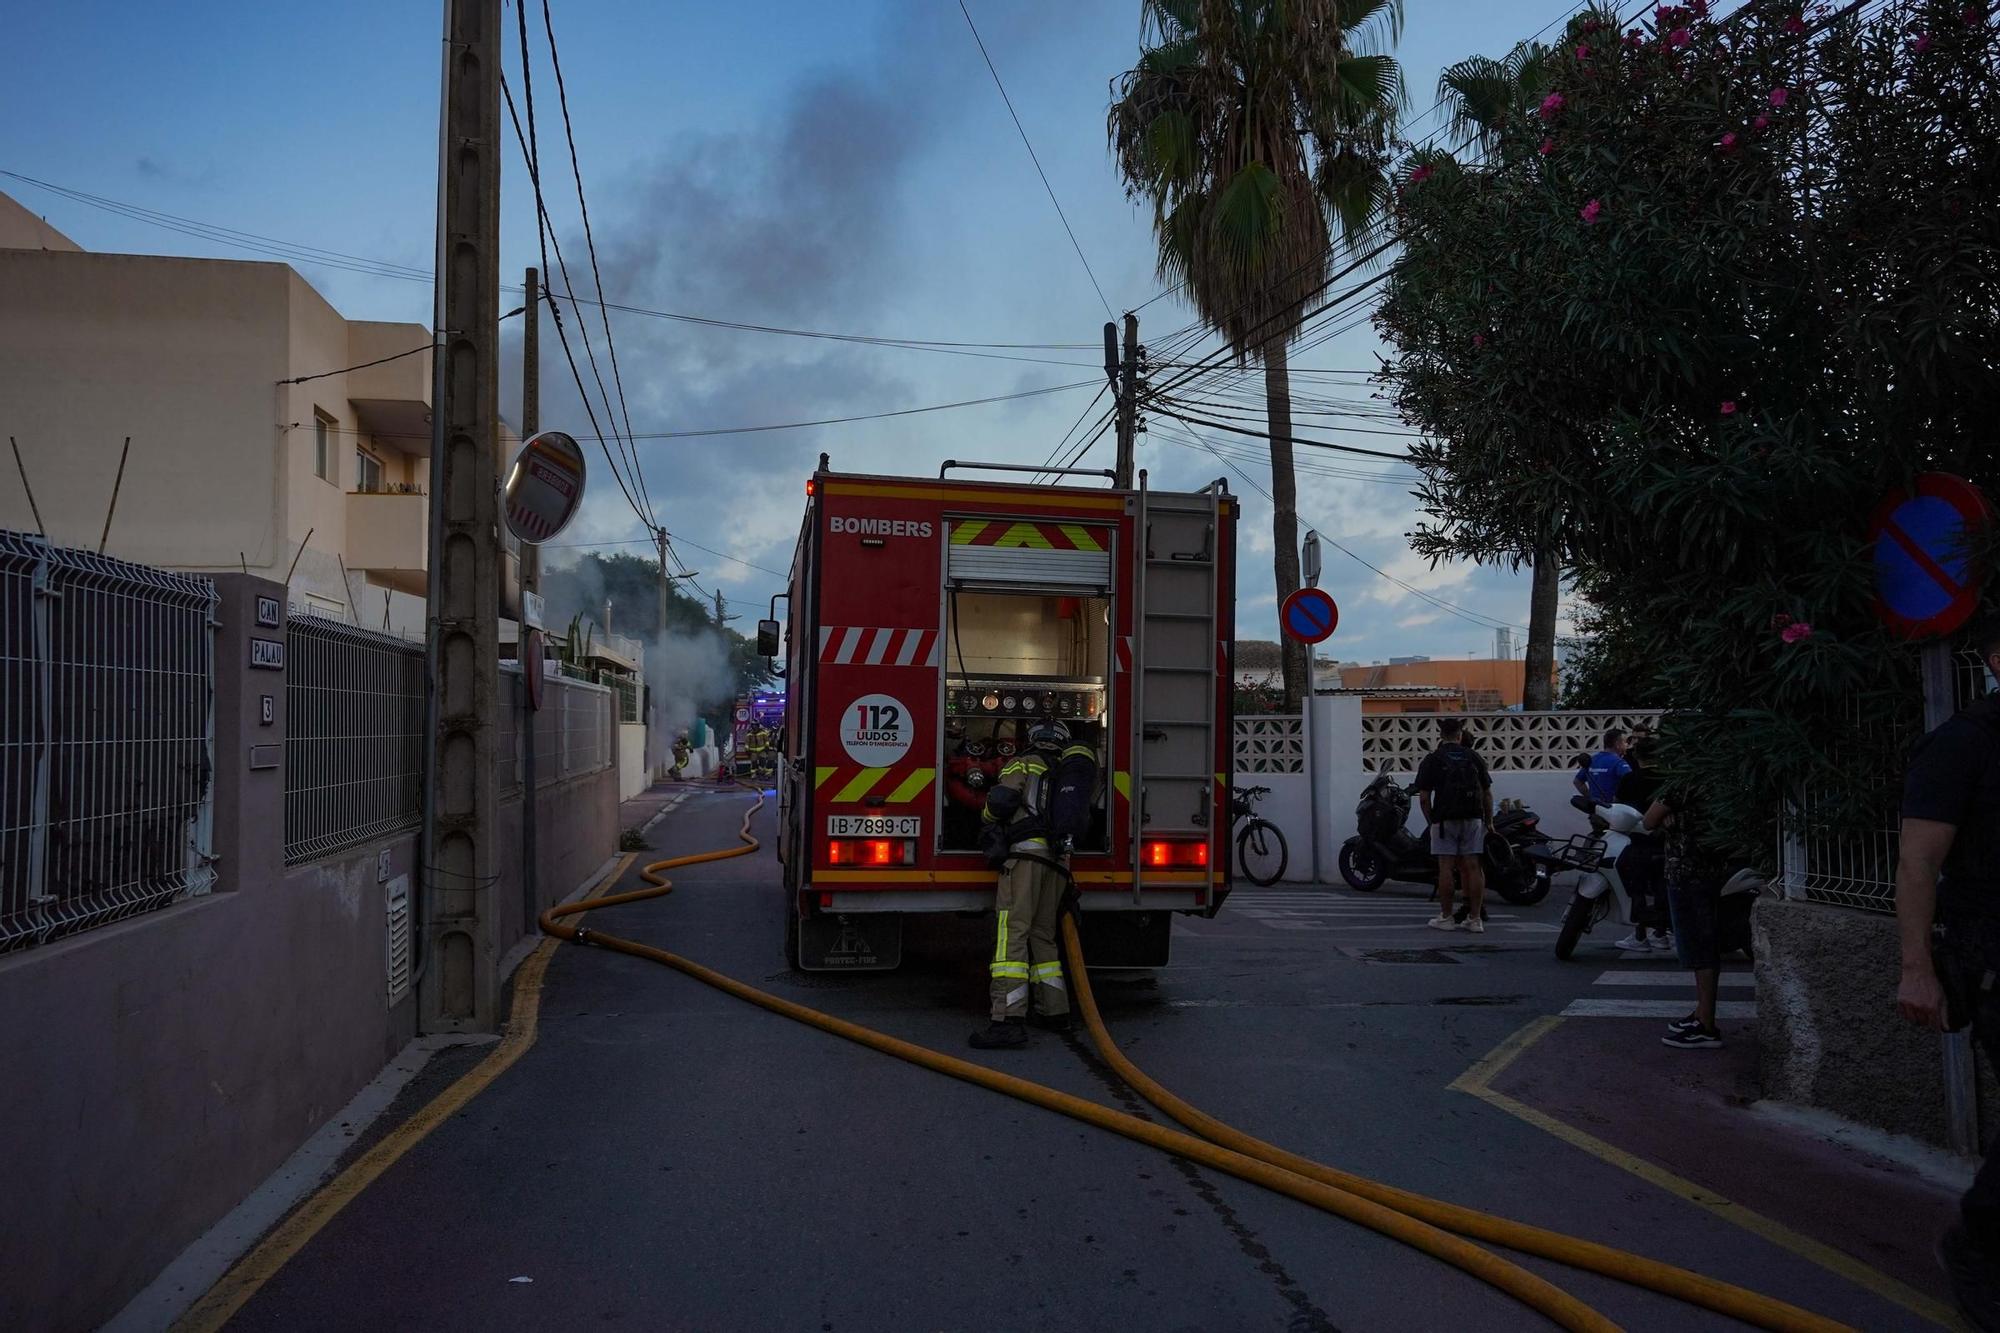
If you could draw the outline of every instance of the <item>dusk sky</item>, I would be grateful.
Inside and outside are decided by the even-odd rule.
[[[557,0],[556,30],[606,296],[650,309],[840,333],[1034,347],[977,356],[718,329],[625,313],[612,319],[634,432],[701,431],[883,412],[1089,381],[1090,386],[952,411],[790,430],[636,442],[654,507],[704,588],[720,587],[747,616],[778,588],[799,523],[804,479],[823,450],[840,470],[930,473],[944,457],[1042,462],[1101,385],[1101,306],[953,0],[719,4]],[[9,42],[0,57],[0,170],[236,231],[428,272],[433,244],[441,19],[437,5],[398,0],[330,4],[4,2]],[[1134,62],[1140,35],[1136,3],[973,0],[970,10],[1104,294],[1119,312],[1159,294],[1148,214],[1125,198],[1104,137],[1111,80]],[[1526,574],[1427,564],[1402,539],[1417,519],[1405,467],[1301,449],[1300,519],[1397,578],[1474,614],[1461,619],[1329,548],[1323,581],[1342,606],[1332,649],[1343,659],[1491,654],[1494,622],[1526,624]],[[1238,473],[1157,419],[1139,449],[1156,486],[1196,486],[1222,474],[1246,502],[1240,537],[1239,636],[1276,634],[1262,442],[1209,432]],[[1441,127],[1432,109],[1439,66],[1475,52],[1497,54],[1568,12],[1552,0],[1411,0],[1400,42],[1414,137]],[[0,176],[0,187],[88,249],[260,259],[251,242],[219,245]],[[579,290],[590,290],[589,267],[537,5],[529,9],[545,194]],[[348,318],[429,322],[429,283],[322,263],[294,264]],[[594,452],[586,511],[560,542],[645,553],[644,529]],[[510,131],[503,184],[502,274],[512,284],[537,260],[532,191]],[[547,318],[543,322],[544,425],[591,433]],[[1294,357],[1307,371],[1368,371],[1379,345],[1365,324]],[[1172,295],[1142,310],[1142,340],[1157,349],[1192,323],[1193,311]],[[1360,374],[1302,376],[1301,391],[1358,403],[1377,390]],[[503,412],[518,414],[518,319],[507,324]],[[1300,433],[1399,452],[1404,438],[1336,433],[1301,422]],[[1314,422],[1399,431],[1391,422],[1313,418]],[[508,41],[507,80],[521,96],[518,50]],[[1086,461],[1110,465],[1108,433]]]

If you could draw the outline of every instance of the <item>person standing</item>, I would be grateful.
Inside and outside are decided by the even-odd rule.
[[[1905,778],[1895,887],[1902,960],[1897,999],[1901,1017],[1921,1027],[1943,1032],[1969,1026],[1989,1061],[2000,1060],[2000,694],[1991,693],[1926,734],[1914,749]],[[2000,1329],[2000,1154],[1990,1151],[1961,1202],[1960,1219],[1941,1237],[1938,1252],[1962,1309],[1979,1329]],[[1990,672],[2000,679],[2000,616],[1977,624],[1971,640]]]
[[[1603,748],[1589,759],[1587,766],[1580,766],[1574,781],[1577,791],[1597,804],[1608,805],[1615,803],[1617,784],[1631,772],[1631,766],[1625,757],[1629,747],[1625,731],[1613,728],[1605,733]]]
[[[1011,1049],[1026,1045],[1031,992],[1036,1025],[1062,1031],[1070,1025],[1069,1006],[1056,933],[1067,883],[1068,841],[1052,827],[1051,811],[1059,765],[1069,756],[1069,729],[1061,720],[1043,720],[1029,727],[1027,750],[1008,761],[988,794],[983,818],[1007,856],[1000,868],[996,898],[997,929],[995,949],[990,966],[990,1023],[970,1036],[970,1044],[977,1049]]]
[[[1484,874],[1482,860],[1485,837],[1492,829],[1492,797],[1490,777],[1482,759],[1466,744],[1463,721],[1448,717],[1440,722],[1440,745],[1421,762],[1414,786],[1430,832],[1431,849],[1437,863],[1439,912],[1427,925],[1434,929],[1483,933]],[[1468,911],[1463,923],[1453,917],[1454,884],[1464,889]]]
[[[1669,911],[1665,898],[1664,861],[1664,834],[1642,828],[1633,834],[1630,844],[1617,860],[1617,869],[1632,899],[1634,930],[1617,944],[1618,949],[1668,951],[1674,947],[1667,924]],[[1650,810],[1662,787],[1662,777],[1653,766],[1655,741],[1648,738],[1633,741],[1625,755],[1630,770],[1618,781],[1613,801],[1643,813]]]
[[[1716,1010],[1719,985],[1721,888],[1727,872],[1721,857],[1705,841],[1699,798],[1691,787],[1669,788],[1653,801],[1642,822],[1645,832],[1664,834],[1666,892],[1674,944],[1681,964],[1694,974],[1697,995],[1693,1013],[1670,1024],[1661,1042],[1671,1048],[1688,1050],[1718,1048],[1723,1045]]]

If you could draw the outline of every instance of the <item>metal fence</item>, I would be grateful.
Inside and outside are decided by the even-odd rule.
[[[215,589],[211,581],[50,545],[39,537],[0,530],[0,951],[25,947],[157,908],[212,888]]]
[[[1785,895],[1851,908],[1885,913],[1894,911],[1896,865],[1899,853],[1898,812],[1902,773],[1880,773],[1874,804],[1881,812],[1875,821],[1835,820],[1828,817],[1810,789],[1795,794],[1779,824],[1780,885]],[[1976,651],[1955,654],[1952,674],[1956,706],[1964,708],[1986,692],[1986,671]],[[1891,729],[1905,745],[1921,734],[1920,718],[1869,720],[1877,726]]]
[[[556,673],[544,676],[541,709],[534,714],[537,788],[611,767],[614,757],[615,700],[611,689]],[[502,667],[500,728],[496,737],[495,774],[497,788],[502,795],[517,795],[522,788],[523,758],[520,691],[525,687],[519,668],[511,664]]]
[[[425,681],[423,646],[309,614],[291,615],[286,630],[285,863],[302,863],[418,826],[421,817]]]

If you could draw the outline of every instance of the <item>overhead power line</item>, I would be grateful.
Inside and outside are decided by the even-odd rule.
[[[1407,455],[1397,454],[1299,437],[1295,435],[1273,437],[1267,432],[1230,424],[1200,415],[1172,411],[1155,406],[1161,414],[1186,422],[1199,424],[1209,428],[1261,439],[1275,439],[1291,444],[1324,449],[1404,463],[1411,462]],[[1405,433],[1321,425],[1320,429],[1351,430],[1357,433],[1407,438]]]
[[[964,1],[959,0],[959,6],[1010,116],[1079,259],[1109,319],[1116,317],[1080,245],[1037,155]]]

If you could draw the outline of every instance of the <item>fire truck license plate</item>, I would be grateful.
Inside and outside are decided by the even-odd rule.
[[[900,838],[921,836],[921,816],[870,817],[833,815],[828,817],[828,837],[883,837]]]

